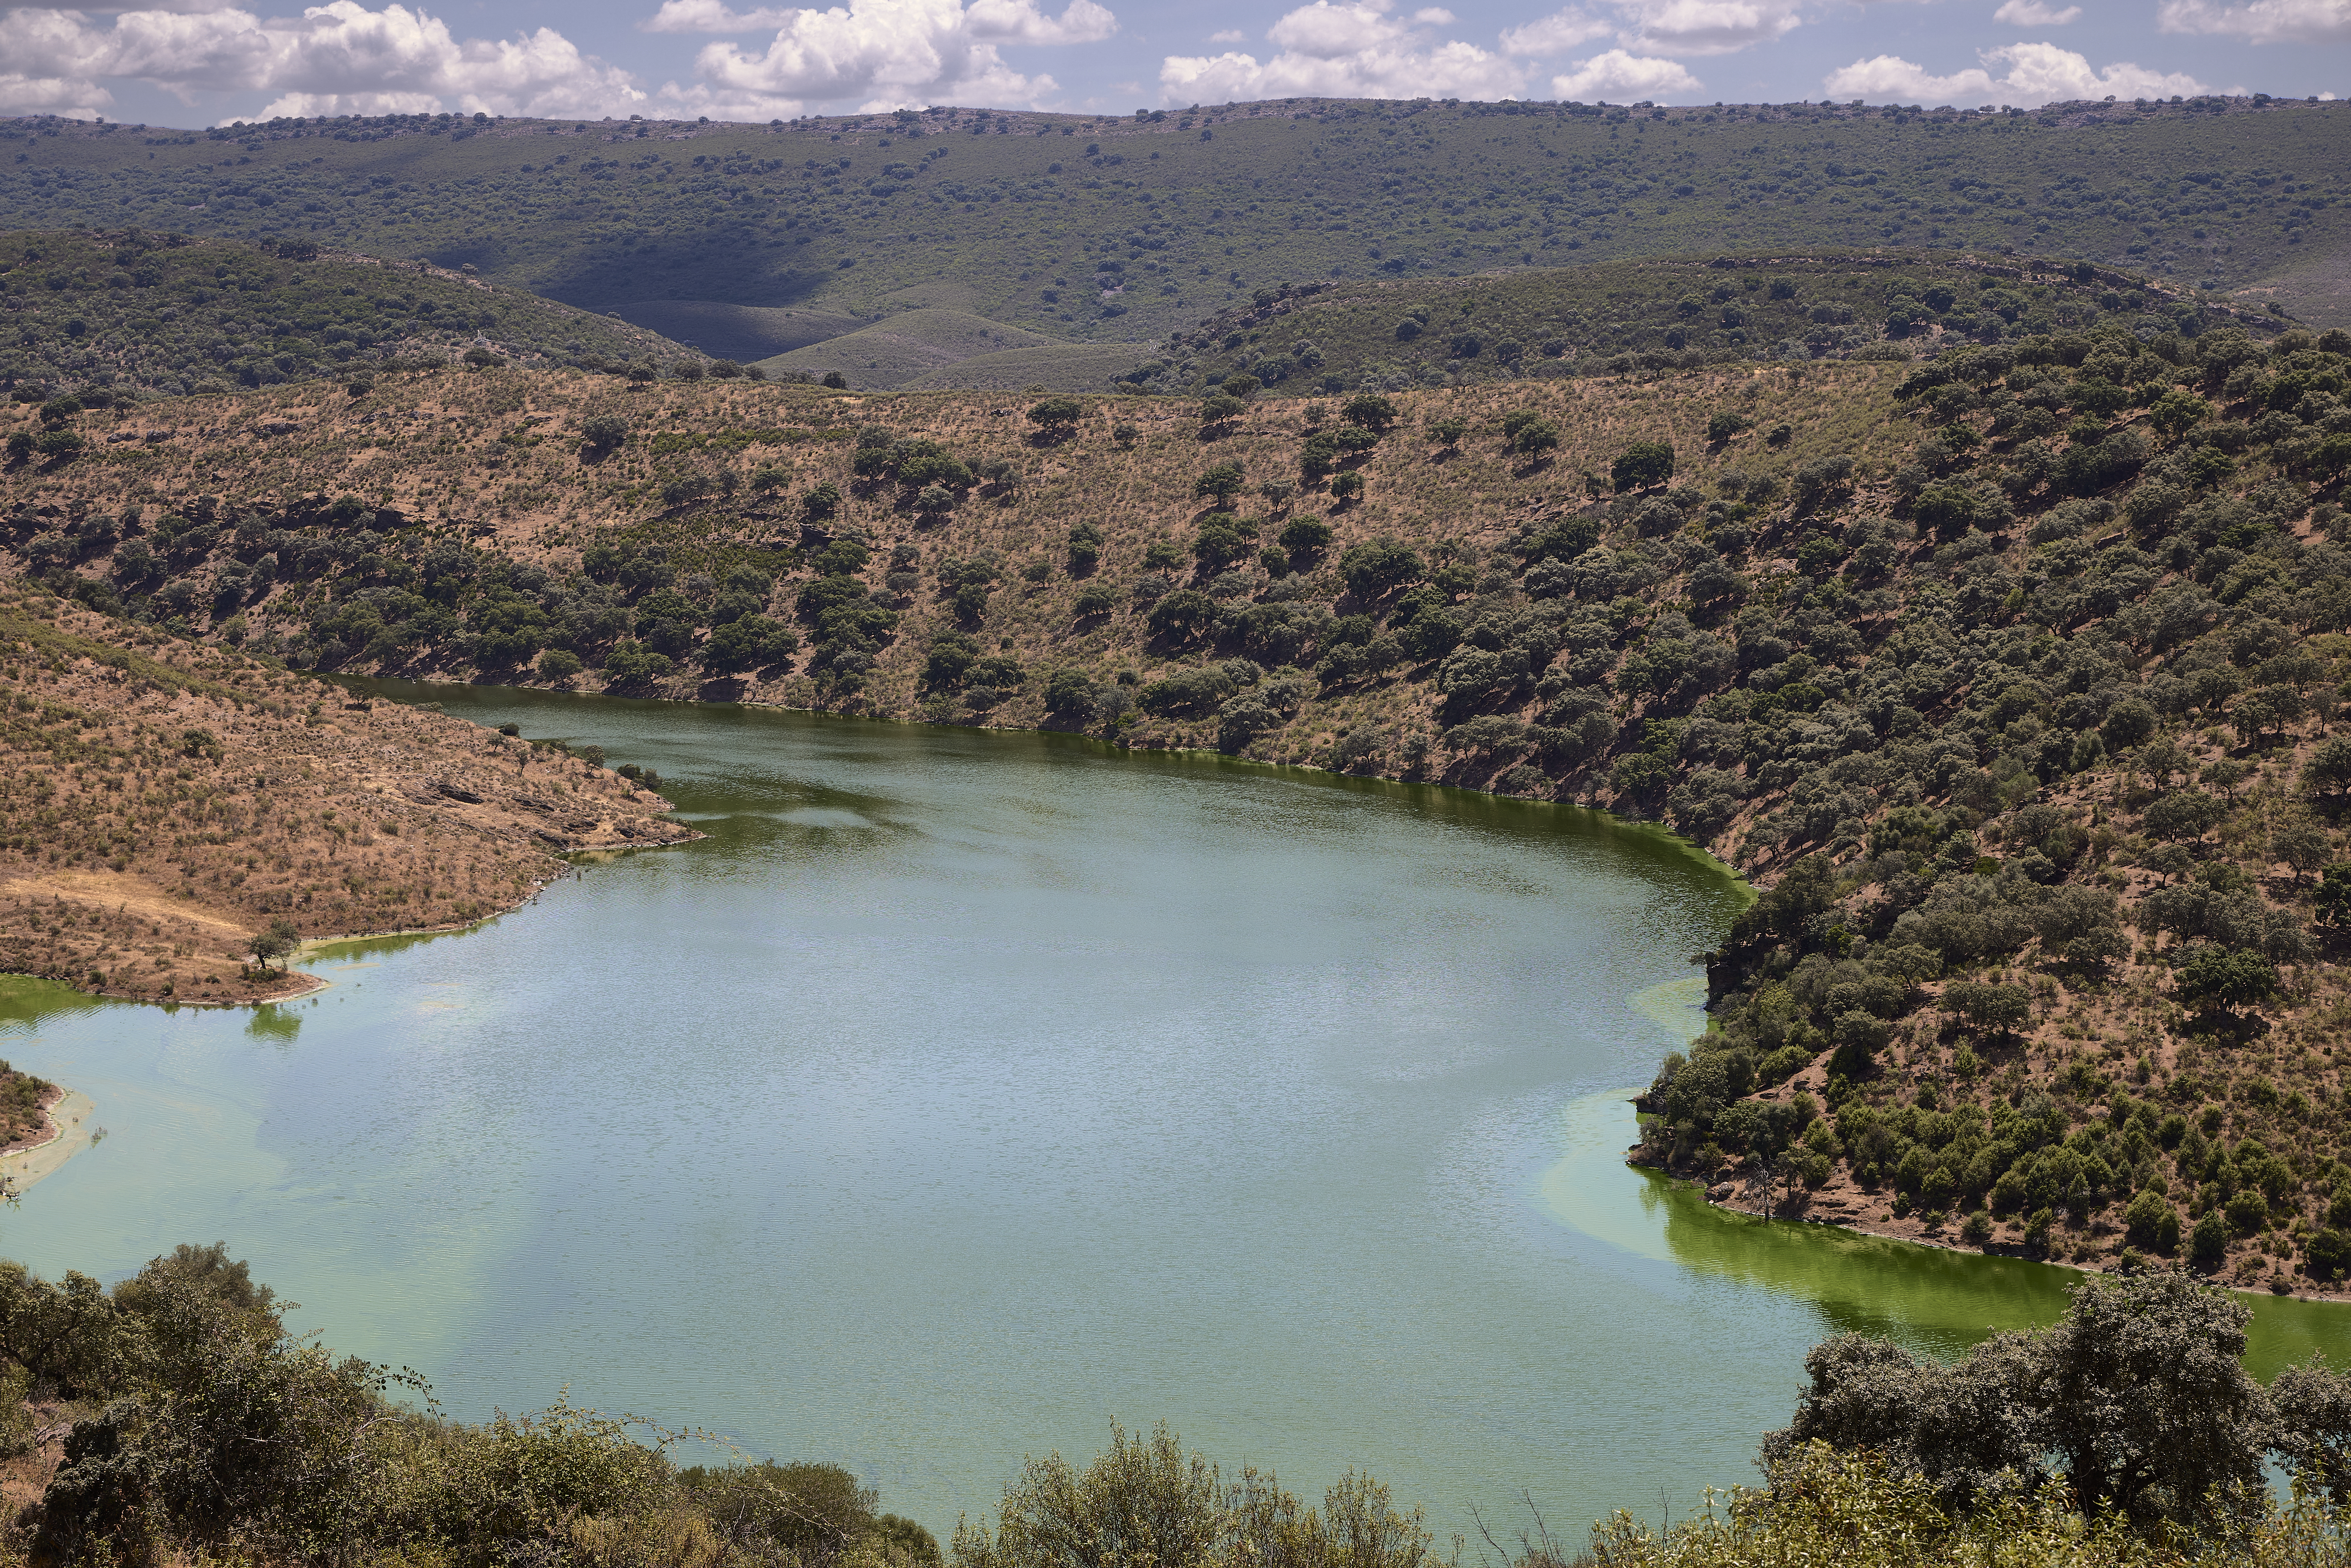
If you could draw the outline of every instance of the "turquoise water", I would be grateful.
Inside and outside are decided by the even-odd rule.
[[[20,985],[0,999],[0,1055],[90,1093],[107,1134],[0,1219],[0,1248],[41,1268],[119,1277],[177,1241],[225,1239],[337,1348],[421,1370],[455,1415],[573,1400],[726,1432],[754,1454],[842,1461],[936,1531],[989,1505],[1029,1452],[1092,1453],[1111,1422],[1171,1421],[1189,1443],[1316,1490],[1351,1465],[1369,1468],[1450,1532],[1531,1494],[1554,1525],[1748,1479],[1755,1436],[1787,1418],[1806,1345],[1845,1326],[1886,1331],[1936,1350],[2060,1311],[2065,1273],[1732,1218],[1620,1163],[1633,1126],[1622,1096],[1692,1024],[1691,955],[1713,945],[1740,900],[1719,871],[1654,832],[1525,802],[1181,757],[1115,754],[1081,740],[470,688],[383,688],[653,766],[703,841],[604,860],[475,933],[352,945],[311,961],[331,988],[296,1005],[243,1012],[101,1006]],[[2264,1355],[2346,1334],[2342,1313],[2263,1302]]]

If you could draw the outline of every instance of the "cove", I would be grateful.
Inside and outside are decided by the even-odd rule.
[[[1688,956],[1715,944],[1741,898],[1718,868],[1649,829],[1480,794],[1262,768],[1206,755],[1122,754],[1083,740],[485,688],[371,686],[654,768],[703,841],[590,863],[528,906],[468,934],[350,944],[309,960],[330,988],[296,1004],[236,1012],[104,1005],[17,983],[0,997],[0,1055],[89,1093],[105,1134],[0,1218],[0,1253],[116,1279],[177,1241],[225,1239],[336,1348],[423,1371],[454,1415],[574,1401],[728,1433],[751,1455],[838,1459],[935,1531],[990,1506],[1026,1453],[1092,1454],[1111,1421],[1169,1420],[1191,1445],[1314,1491],[1352,1465],[1371,1469],[1447,1533],[1510,1518],[1522,1488],[1569,1536],[1610,1507],[1685,1509],[1702,1486],[1749,1480],[1756,1435],[1787,1418],[1807,1345],[1852,1326],[1944,1351],[2060,1310],[2064,1272],[1745,1219],[1620,1164],[1632,1124],[1622,1093],[1694,1027]],[[2346,1337],[2341,1311],[2262,1302],[2262,1356]]]

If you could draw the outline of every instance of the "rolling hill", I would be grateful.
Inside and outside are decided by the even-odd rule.
[[[0,386],[44,394],[63,390],[172,394],[361,374],[385,361],[451,359],[475,350],[531,362],[675,360],[687,354],[678,344],[627,323],[426,265],[389,263],[371,256],[319,252],[307,242],[247,244],[141,230],[48,231],[0,235],[0,297],[14,339],[0,347]]]
[[[819,377],[834,370],[845,373],[853,386],[886,390],[977,357],[1022,350],[1051,350],[1063,346],[1061,340],[953,309],[915,308],[904,310],[856,329],[758,361],[761,371],[775,375],[804,374]]]
[[[613,317],[642,326],[711,357],[747,364],[852,332],[868,323],[865,318],[846,312],[809,308],[746,306],[699,300],[645,300],[622,302],[611,310]]]
[[[2252,99],[2058,106],[2032,115],[1808,105],[1635,110],[1582,105],[1290,100],[1124,117],[936,110],[764,125],[496,120],[447,115],[284,121],[200,131],[21,120],[0,131],[0,225],[124,225],[250,238],[276,233],[390,257],[422,257],[593,310],[652,311],[686,302],[810,308],[870,319],[888,296],[948,279],[962,292],[953,308],[1059,337],[1092,341],[1152,340],[1276,286],[1336,277],[1455,276],[1527,266],[1700,253],[1892,246],[2075,257],[2282,304],[2322,326],[2343,319],[2351,106]]]
[[[1637,362],[1649,368],[1757,360],[1907,359],[1964,341],[2004,342],[2106,322],[2144,336],[2193,334],[2227,323],[2266,336],[2283,323],[2264,308],[2239,308],[2137,275],[2034,256],[1983,257],[1886,250],[1673,257],[1517,271],[1464,279],[1321,283],[1262,291],[1251,302],[1172,335],[1127,379],[1145,387],[1215,384],[1240,373],[1284,393],[1607,373]]]

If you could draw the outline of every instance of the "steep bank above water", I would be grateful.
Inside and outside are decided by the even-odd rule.
[[[278,921],[308,936],[466,924],[519,902],[562,869],[556,854],[579,848],[672,842],[690,833],[659,816],[669,805],[656,794],[603,768],[432,713],[346,699],[339,689],[228,650],[176,643],[34,593],[0,595],[0,970],[53,977],[94,992],[149,1000],[245,1001],[298,993],[313,982],[254,961],[255,940]]]

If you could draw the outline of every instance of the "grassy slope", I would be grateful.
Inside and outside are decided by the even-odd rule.
[[[841,311],[803,308],[747,306],[700,300],[651,300],[627,302],[615,314],[711,356],[747,363],[841,335],[866,324],[864,318]]]
[[[1090,392],[1111,385],[1142,362],[1144,350],[1133,344],[1066,344],[1010,350],[967,358],[901,383],[900,391],[980,390],[1016,391],[1037,385],[1057,392]],[[862,384],[853,373],[850,376],[852,386]]]
[[[110,995],[204,1000],[247,999],[287,992],[290,981],[247,968],[251,935],[280,917],[313,936],[462,924],[511,905],[561,870],[549,850],[674,840],[682,831],[653,817],[666,803],[613,774],[434,713],[343,702],[341,692],[224,648],[194,647],[89,613],[36,591],[0,601],[0,970],[42,975]]]
[[[525,358],[672,359],[678,345],[629,324],[438,268],[388,265],[371,256],[329,254],[298,262],[235,241],[171,239],[149,233],[51,231],[0,235],[0,308],[5,308],[16,340],[0,350],[0,382],[39,387],[99,384],[167,392],[343,375],[392,354],[460,355],[482,340],[502,354]]]
[[[834,308],[867,315],[891,293],[947,277],[970,293],[959,305],[992,319],[1092,340],[1152,339],[1271,284],[1395,270],[1455,275],[1525,265],[1740,249],[1899,244],[2079,256],[2234,289],[2344,247],[2351,107],[2212,100],[2178,107],[2075,106],[2032,116],[1931,114],[1813,107],[1581,113],[1549,106],[1294,100],[1138,121],[1063,114],[871,116],[782,126],[654,125],[634,131],[566,122],[331,122],[186,133],[22,121],[9,132],[23,161],[0,162],[0,224],[126,223],[236,235],[281,231],[387,256],[428,257],[598,310],[663,298]]]
[[[1618,354],[1795,360],[1931,352],[1973,338],[1997,341],[2105,322],[2152,334],[2232,322],[2266,335],[2283,324],[2265,311],[2203,301],[2144,277],[2094,268],[2085,279],[2064,263],[1879,249],[1869,253],[1677,257],[1512,272],[1468,279],[1350,282],[1296,291],[1222,313],[1162,344],[1164,381],[1216,381],[1243,371],[1287,393],[1320,385],[1385,387],[1602,372]]]
[[[1399,394],[1400,423],[1359,462],[1364,500],[1300,499],[1336,537],[1277,581],[1256,566],[1198,582],[1226,606],[1199,636],[1153,631],[1135,595],[1155,542],[1189,554],[1204,469],[1237,461],[1253,482],[1291,476],[1307,430],[1333,407],[1265,401],[1218,432],[1175,400],[1095,399],[1068,440],[1038,438],[1015,402],[942,393],[856,396],[746,383],[625,390],[605,379],[506,371],[409,376],[361,402],[291,389],[205,404],[212,435],[7,476],[15,549],[61,584],[166,612],[159,577],[123,572],[115,531],[136,529],[190,591],[175,610],[201,628],[207,604],[264,646],[409,671],[517,681],[533,647],[569,640],[596,669],[651,622],[653,550],[695,622],[719,616],[718,580],[740,572],[748,607],[789,622],[828,532],[873,547],[852,590],[892,607],[867,671],[846,639],[737,677],[675,672],[649,689],[965,722],[1044,722],[1047,676],[1077,674],[1089,724],[1140,746],[1230,745],[1254,758],[1416,776],[1661,814],[1769,883],[1812,853],[1834,862],[1834,911],[1759,935],[1720,963],[1722,1082],[1685,1081],[1652,1153],[1683,1169],[1740,1179],[1750,1134],[1723,1098],[1770,1061],[1766,1097],[1791,1107],[1799,1090],[1904,1113],[1887,1134],[1827,1142],[1816,1206],[1855,1222],[1917,1230],[1931,1204],[1911,1146],[1969,1155],[1938,1201],[1947,1228],[2033,1140],[1924,1118],[1917,1095],[2048,1109],[2105,1173],[2033,1246],[2094,1260],[2114,1251],[2119,1200],[2159,1179],[2189,1220],[2247,1180],[2206,1150],[2254,1130],[2294,1163],[2273,1224],[2231,1241],[2225,1267],[2261,1274],[2329,1225],[2342,1092],[2329,1041],[2343,990],[2301,872],[2342,852],[2331,819],[2298,770],[2333,726],[2351,620],[2351,559],[2333,545],[2351,356],[2291,334],[2268,350],[2224,330],[2186,345],[2104,329],[2011,366],[1980,350],[1936,365],[1750,366]],[[1445,586],[1425,611],[1492,653],[1353,669],[1350,635],[1414,639],[1396,593],[1350,594],[1331,562],[1381,535],[1409,541]],[[969,463],[1011,465],[936,517],[916,515],[906,490],[854,479],[849,437],[863,423],[935,439]],[[2252,945],[2283,966],[2283,990],[2252,1030],[2185,1005],[2172,968],[2195,944]],[[2033,932],[2053,885],[2116,895],[2129,938],[2104,974],[2067,966]],[[1680,457],[1673,504],[1595,506],[1611,459],[1634,440],[1669,440]],[[1938,998],[1954,977],[2023,986],[2031,1015],[2014,1040],[1952,1022]],[[926,653],[959,620],[977,653],[1009,653],[1018,684],[925,683]],[[2178,382],[2214,400],[2210,438],[2166,436],[2142,410]],[[419,523],[391,536],[329,524],[308,496],[382,498]],[[2213,822],[2174,846],[2145,813],[2182,781],[2210,795]],[[1516,409],[1548,416],[1561,444],[1531,465],[1505,451],[1501,418]],[[1869,952],[1926,946],[1937,962],[1880,996]],[[1886,1015],[1875,1064],[1831,1054],[1852,1010]],[[592,414],[618,412],[635,432],[601,461],[569,434]],[[1594,526],[1613,552],[1530,569],[1575,523]],[[793,497],[826,482],[849,493],[840,517],[810,533]],[[2149,705],[2154,737],[2082,740],[2129,701]],[[1803,494],[1828,458],[1851,460],[1853,489]],[[1070,528],[1091,523],[1105,537],[1091,570],[1069,556]],[[979,560],[996,587],[958,609],[953,591]],[[1992,1245],[2019,1245],[2029,1213],[2002,1205]],[[1458,453],[1422,434],[1447,414],[1469,424]],[[1737,411],[1750,429],[1709,450],[1705,424]],[[2130,449],[2117,468],[2069,480],[2067,464]],[[619,546],[590,582],[574,575],[586,546]],[[2212,1126],[2184,1145],[2159,1124],[2174,1113]],[[2104,418],[2081,406],[2109,386],[2134,389]],[[2204,890],[2157,919],[2158,885]],[[780,497],[725,487],[766,468]],[[1928,399],[1895,392],[1975,367]],[[1251,498],[1263,542],[1283,523]],[[699,477],[705,499],[664,501]],[[267,553],[277,580],[238,563]]]
[[[841,335],[761,361],[760,367],[773,376],[799,371],[819,376],[834,370],[844,371],[855,387],[888,389],[919,376],[941,372],[961,361],[1012,350],[1059,347],[1055,339],[953,309],[916,308],[903,311]]]

